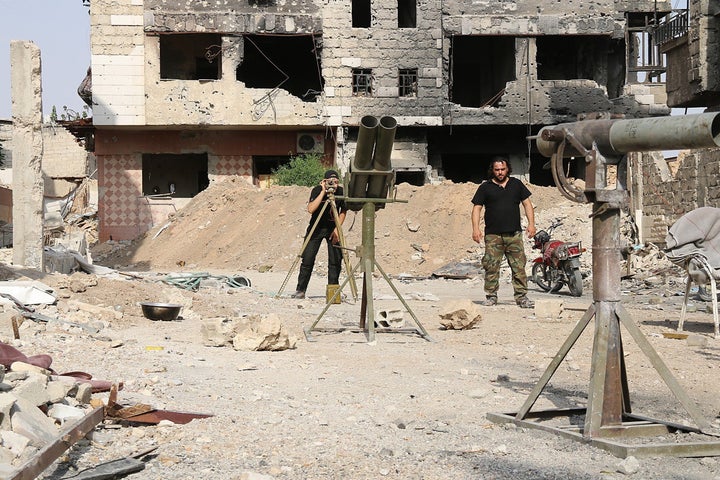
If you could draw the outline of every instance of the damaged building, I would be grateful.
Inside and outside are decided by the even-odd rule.
[[[700,207],[720,207],[720,148],[680,152],[676,157],[665,158],[660,152],[630,154],[629,167],[629,187],[631,195],[631,212],[637,225],[640,243],[650,242],[663,245],[669,227],[683,214]],[[668,106],[680,109],[694,107],[698,110],[717,111],[720,106],[720,3],[714,0],[688,0],[686,7],[677,9],[663,17],[652,34],[659,49],[666,56],[667,68],[666,84]]]
[[[99,189],[100,240],[134,238],[160,222],[211,183],[229,176],[239,176],[256,185],[292,156],[304,153],[321,153],[325,163],[346,170],[353,157],[361,117],[391,115],[398,121],[392,161],[398,182],[420,184],[445,178],[458,182],[483,180],[492,156],[509,154],[515,174],[539,185],[552,185],[552,177],[529,139],[543,126],[577,119],[579,114],[596,112],[633,117],[667,115],[665,87],[659,80],[665,68],[647,27],[670,11],[670,2],[653,0],[560,2],[402,0],[387,2],[369,0],[323,1],[228,0],[219,2],[164,0],[92,0],[90,9],[92,64],[92,106]]]

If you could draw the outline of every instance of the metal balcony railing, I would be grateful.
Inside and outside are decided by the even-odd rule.
[[[654,31],[655,43],[660,46],[682,36],[686,35],[688,31],[688,12],[686,8],[682,10],[675,10],[668,19],[656,27]]]

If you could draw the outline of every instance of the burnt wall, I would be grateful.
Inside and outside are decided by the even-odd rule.
[[[694,209],[705,206],[720,207],[720,149],[716,148],[681,152],[678,157],[669,163],[657,152],[633,155],[632,175],[634,179],[631,194],[634,199],[634,209],[642,211],[643,241],[659,244],[663,244],[669,227],[682,215]]]

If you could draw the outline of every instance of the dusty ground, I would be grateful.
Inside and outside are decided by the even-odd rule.
[[[99,277],[83,274],[38,276],[57,290],[58,304],[42,310],[49,316],[103,326],[97,335],[53,323],[46,326],[25,322],[17,345],[25,354],[50,353],[56,370],[83,370],[97,378],[126,382],[119,399],[126,404],[145,403],[164,409],[214,414],[211,418],[173,426],[106,426],[95,431],[92,441],[82,441],[47,472],[45,478],[60,479],[86,467],[158,446],[158,450],[143,471],[129,478],[158,479],[229,479],[252,478],[301,479],[501,479],[620,478],[635,467],[603,451],[547,433],[492,423],[486,414],[517,411],[577,322],[592,302],[589,251],[585,258],[586,292],[580,299],[568,296],[566,288],[557,294],[544,294],[531,284],[532,299],[562,299],[565,308],[560,318],[540,318],[513,305],[510,285],[502,283],[499,307],[481,307],[482,320],[475,330],[442,331],[438,316],[454,301],[482,299],[482,274],[463,280],[430,277],[431,273],[450,263],[478,261],[483,250],[470,240],[470,201],[475,185],[400,186],[397,203],[378,213],[376,226],[377,260],[389,275],[407,278],[393,281],[433,341],[408,333],[378,333],[372,344],[360,332],[317,333],[307,342],[302,330],[314,323],[325,305],[323,262],[311,282],[308,300],[292,300],[296,271],[291,273],[284,296],[275,299],[298,252],[308,217],[303,211],[308,189],[276,188],[261,193],[232,183],[203,193],[156,237],[157,230],[133,245],[104,244],[93,250],[96,263],[120,268],[127,274]],[[712,317],[697,300],[685,326],[693,341],[664,338],[662,332],[675,332],[683,288],[680,274],[658,259],[657,265],[622,283],[624,306],[705,416],[712,421],[720,408],[716,376],[720,345],[712,337]],[[205,318],[276,312],[298,339],[297,348],[280,352],[245,352],[201,345],[200,324]],[[633,412],[666,421],[691,422],[629,335],[623,336]],[[533,409],[543,410],[586,405],[593,327],[591,323]],[[557,233],[579,238],[590,248],[589,207],[566,203],[553,188],[533,188],[539,227],[562,215],[567,221]],[[714,457],[677,459],[640,457],[635,478],[720,478],[720,465]],[[252,288],[233,289],[220,282],[208,282],[195,293],[162,282],[179,272],[210,272],[217,275],[240,274],[252,280]],[[346,302],[331,307],[317,326],[334,328],[358,326],[360,306],[346,290]],[[180,320],[155,323],[141,316],[139,301],[177,302],[184,305]],[[67,306],[70,299],[123,311],[122,319],[94,317]],[[382,277],[373,281],[377,308],[402,308]],[[359,245],[360,215],[348,235],[348,247]],[[9,266],[5,278],[37,274]],[[668,435],[653,442],[687,441],[687,435]],[[8,339],[7,321],[0,331]]]

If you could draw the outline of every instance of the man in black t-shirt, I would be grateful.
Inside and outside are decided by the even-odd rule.
[[[521,181],[510,176],[511,168],[506,157],[494,157],[489,170],[490,179],[480,184],[472,200],[473,206],[471,217],[472,223],[472,239],[478,243],[485,237],[485,253],[482,260],[482,264],[485,270],[484,288],[486,296],[485,306],[497,305],[497,293],[499,286],[499,273],[502,260],[506,258],[512,271],[512,284],[516,303],[522,308],[533,308],[534,304],[527,296],[527,275],[525,269],[526,259],[523,242],[519,205],[522,205],[528,219],[527,236],[532,239],[536,232],[533,207],[529,198],[531,193]],[[484,232],[480,229],[480,220],[485,206],[484,221],[485,225]]]
[[[296,291],[291,298],[305,298],[307,287],[313,270],[316,257],[323,239],[327,241],[328,253],[328,285],[338,284],[341,269],[342,255],[341,249],[336,247],[339,243],[339,236],[331,205],[326,206],[318,223],[314,230],[312,229],[322,209],[323,203],[330,201],[330,196],[343,196],[343,188],[339,184],[339,176],[336,170],[327,170],[319,185],[312,188],[306,210],[311,214],[305,237],[306,245],[302,253]],[[342,225],[346,215],[345,201],[335,200],[335,204],[338,214],[338,224]]]

